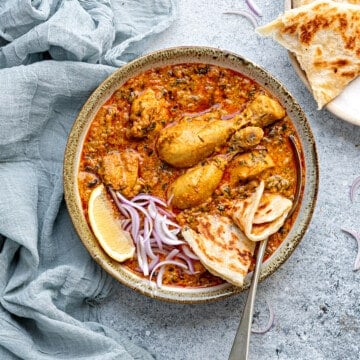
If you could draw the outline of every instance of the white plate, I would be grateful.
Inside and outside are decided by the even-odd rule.
[[[343,91],[343,92],[325,106],[326,109],[341,119],[353,124],[360,126],[360,103],[359,99],[360,93],[360,77],[358,77],[349,84]],[[289,57],[294,69],[300,78],[309,90],[311,93],[311,88],[305,73],[301,68],[294,54],[289,51]],[[292,0],[285,0],[285,10],[288,10],[292,8]]]

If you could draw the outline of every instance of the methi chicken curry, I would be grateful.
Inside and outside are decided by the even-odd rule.
[[[116,91],[99,110],[92,122],[83,145],[78,178],[78,185],[85,215],[89,221],[89,199],[99,186],[104,187],[114,218],[128,239],[132,239],[134,249],[122,264],[140,275],[156,281],[158,286],[167,285],[193,287],[205,287],[217,285],[226,281],[241,287],[244,278],[253,265],[253,256],[257,241],[269,238],[266,256],[270,256],[281,243],[292,226],[294,215],[288,216],[293,205],[297,182],[296,160],[289,139],[290,134],[297,140],[295,128],[280,103],[260,85],[240,73],[214,65],[189,63],[151,69],[130,79]]]

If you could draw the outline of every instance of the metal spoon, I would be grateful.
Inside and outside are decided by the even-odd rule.
[[[268,240],[266,239],[261,241],[259,245],[256,257],[256,262],[250,287],[240,323],[237,331],[229,357],[229,360],[246,360],[248,359],[253,313],[257,287],[262,263]],[[288,213],[288,218],[292,215],[298,204],[300,196],[302,184],[302,175],[301,160],[299,150],[296,144],[295,139],[291,134],[289,138],[291,144],[295,155],[296,166],[297,170],[297,183],[292,210]]]
[[[243,312],[241,320],[234,340],[232,348],[230,353],[229,360],[244,360],[248,359],[249,348],[251,331],[254,305],[257,287],[259,277],[261,269],[261,266],[266,247],[267,246],[268,238],[260,242],[257,254],[255,267],[246,303]]]

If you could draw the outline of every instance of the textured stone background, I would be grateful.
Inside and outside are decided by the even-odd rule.
[[[312,97],[297,77],[289,61],[286,51],[271,40],[260,38],[246,19],[238,16],[222,14],[227,10],[245,8],[245,1],[239,0],[179,0],[179,19],[165,32],[148,42],[144,52],[180,45],[207,45],[236,52],[265,68],[281,81],[295,97],[303,108],[312,127],[317,144],[320,167],[320,185],[317,205],[309,230],[299,246],[287,262],[274,274],[259,285],[255,314],[255,320],[262,325],[267,319],[266,300],[271,304],[275,312],[275,323],[271,330],[263,335],[254,334],[251,339],[251,359],[263,360],[282,359],[360,359],[360,272],[352,271],[357,249],[355,240],[341,231],[341,228],[352,228],[360,232],[360,191],[354,203],[349,201],[349,187],[354,178],[360,175],[359,157],[360,151],[360,128],[340,120],[325,110],[319,112]],[[195,360],[199,359],[220,360],[228,358],[247,293],[214,303],[197,305],[183,305],[160,302],[138,294],[117,283],[113,293],[100,307],[101,321],[152,352],[161,360]],[[283,1],[257,0],[258,5],[265,11],[259,24],[264,24],[275,18],[283,9]]]

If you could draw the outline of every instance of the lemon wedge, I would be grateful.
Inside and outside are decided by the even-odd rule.
[[[88,205],[88,213],[90,225],[93,232],[106,254],[116,261],[121,262],[133,257],[135,250],[135,246],[129,232],[123,230],[119,220],[114,216],[114,212],[111,204],[107,196],[105,186],[102,184],[98,186],[91,192]]]

